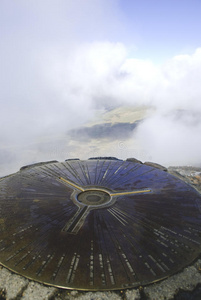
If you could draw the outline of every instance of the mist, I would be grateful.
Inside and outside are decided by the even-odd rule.
[[[192,164],[200,165],[201,161],[200,147],[201,113],[200,99],[201,95],[201,48],[194,49],[190,54],[179,54],[160,64],[148,58],[140,59],[135,57],[135,32],[131,38],[125,21],[116,1],[91,0],[85,1],[17,1],[6,1],[2,0],[0,6],[1,33],[0,50],[1,61],[0,80],[0,100],[1,104],[0,117],[0,176],[16,171],[23,165],[41,161],[56,159],[60,160],[69,158],[75,155],[84,160],[92,155],[89,148],[82,142],[83,149],[77,151],[69,139],[67,133],[74,128],[79,128],[96,117],[97,111],[106,111],[111,107],[139,107],[144,106],[152,108],[152,114],[145,118],[133,132],[132,137],[128,143],[124,140],[125,147],[121,148],[119,152],[115,149],[105,148],[105,152],[101,150],[101,142],[98,149],[103,156],[117,155],[124,159],[130,155],[143,160],[148,159],[165,165]],[[115,142],[120,145],[121,139]],[[136,140],[139,145],[136,151]]]

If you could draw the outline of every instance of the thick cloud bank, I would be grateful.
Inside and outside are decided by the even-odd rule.
[[[101,106],[106,107],[109,105],[128,105],[134,106],[146,105],[154,108],[154,113],[137,127],[138,129],[134,136],[140,143],[142,148],[152,160],[168,165],[171,164],[201,164],[200,146],[201,118],[201,89],[200,85],[201,79],[201,49],[197,49],[192,55],[179,55],[174,57],[162,65],[157,65],[148,60],[140,60],[132,58],[127,58],[127,51],[125,46],[121,44],[105,42],[81,45],[74,54],[73,58],[65,64],[60,63],[55,71],[52,75],[52,87],[56,81],[56,77],[61,79],[55,84],[55,90],[59,93],[63,89],[65,95],[70,95],[73,100],[71,108],[76,107],[86,107],[86,111],[85,115],[91,116],[90,112],[94,109]]]
[[[0,17],[2,24],[0,28],[1,38],[0,100],[1,104],[0,117],[0,154],[1,174],[9,173],[24,164],[51,158],[60,159],[67,158],[69,144],[66,135],[69,130],[81,126],[93,117],[97,109],[107,109],[112,106],[138,106],[145,105],[154,108],[154,113],[148,118],[141,122],[134,134],[133,141],[138,140],[143,153],[146,152],[148,157],[157,162],[168,165],[173,164],[201,164],[200,146],[201,118],[201,48],[196,49],[191,55],[178,55],[159,65],[150,60],[140,60],[135,58],[124,38],[126,34],[121,15],[115,5],[115,1],[79,1],[58,1],[1,1]],[[58,146],[67,149],[64,157],[56,150]],[[143,159],[140,150],[137,158]],[[133,154],[131,146],[129,154]],[[108,33],[105,39],[104,32]]]

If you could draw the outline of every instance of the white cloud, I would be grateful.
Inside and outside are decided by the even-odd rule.
[[[19,165],[43,159],[49,150],[43,142],[47,136],[51,142],[47,143],[51,148],[60,143],[66,148],[68,144],[57,137],[63,137],[70,128],[81,125],[92,117],[97,107],[113,105],[149,105],[156,108],[156,113],[140,125],[136,136],[140,141],[145,150],[149,152],[155,161],[167,164],[180,163],[200,163],[201,156],[198,150],[200,146],[200,122],[196,115],[201,113],[201,48],[197,49],[192,55],[179,55],[174,57],[161,66],[155,64],[150,60],[128,58],[129,49],[126,44],[122,42],[126,33],[121,16],[115,1],[91,0],[86,1],[78,0],[62,1],[43,1],[6,1],[2,0],[0,4],[0,18],[3,25],[0,30],[1,36],[1,47],[0,53],[2,61],[0,73],[1,106],[0,117],[0,139],[2,154],[0,162],[5,161],[6,152],[11,162],[18,161]],[[177,119],[174,110],[183,109],[190,112]]]
[[[200,154],[201,140],[200,136],[201,130],[201,89],[200,85],[201,79],[201,47],[191,55],[182,55],[174,57],[161,66],[152,69],[153,78],[147,78],[150,73],[150,68],[143,69],[145,76],[141,77],[138,74],[135,83],[140,77],[143,81],[141,85],[137,85],[140,89],[141,99],[145,99],[147,104],[151,104],[156,108],[156,112],[149,118],[144,121],[139,127],[137,132],[134,136],[139,141],[149,157],[152,157],[152,160],[166,165],[183,164],[201,164],[201,152]],[[135,100],[135,89],[130,94]],[[135,75],[135,67],[131,73]]]
[[[97,107],[111,105],[146,105],[155,107],[157,113],[143,122],[135,135],[146,152],[156,161],[166,164],[172,164],[199,163],[201,157],[198,150],[200,145],[200,123],[195,117],[194,112],[201,113],[200,97],[201,93],[200,83],[201,77],[201,50],[197,49],[193,55],[178,56],[160,66],[154,65],[154,63],[146,60],[128,59],[126,47],[122,43],[98,42],[81,44],[72,51],[64,53],[57,50],[46,52],[41,50],[40,63],[32,63],[27,65],[24,61],[27,57],[20,57],[19,61],[10,61],[7,65],[11,64],[8,73],[2,74],[2,92],[4,96],[4,102],[2,106],[1,126],[6,129],[0,133],[1,141],[8,146],[20,145],[24,147],[29,143],[38,143],[45,135],[54,139],[56,135],[64,135],[70,128],[81,125],[92,117]],[[189,117],[186,113],[179,119],[173,117],[177,109],[189,111]],[[188,122],[188,118],[197,120],[196,124]],[[15,73],[11,73],[11,65],[13,65]]]
[[[172,165],[200,165],[201,157],[200,150],[201,142],[200,138],[201,126],[201,113],[194,113],[188,110],[186,111],[179,110],[181,111],[174,111],[168,115],[160,114],[156,114],[144,121],[138,129],[135,135],[136,139],[141,142],[141,147],[146,150],[146,155],[153,161],[163,164],[167,166]]]

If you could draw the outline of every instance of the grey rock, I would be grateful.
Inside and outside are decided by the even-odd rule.
[[[199,259],[195,262],[194,267],[199,271],[197,272],[201,272],[201,259]]]
[[[129,158],[125,160],[127,161],[141,164],[143,163],[139,160],[134,158]]]
[[[28,165],[24,166],[20,168],[20,171],[22,171],[26,169],[29,169],[35,167],[44,165],[49,164],[56,163],[59,161],[55,160],[53,160],[51,161],[41,162]]]
[[[26,290],[24,292],[21,298],[21,299],[26,300],[37,300],[41,299],[42,300],[47,300],[53,297],[57,290],[56,288],[52,287],[48,287],[38,283],[32,281],[32,282],[29,283]]]
[[[75,300],[73,299],[80,300],[122,300],[121,296],[114,292],[77,292],[75,291],[69,292],[68,291],[64,294],[63,292],[62,294],[55,297],[55,300]]]
[[[90,292],[83,295],[82,295],[76,299],[85,300],[93,300],[91,299],[96,300],[121,300],[121,297],[116,294],[117,293],[111,292],[100,292],[92,293],[94,292]]]
[[[184,271],[165,280],[159,283],[154,284],[144,288],[144,290],[145,294],[149,300],[172,300],[176,294],[179,290],[180,289],[187,290],[185,291],[193,290],[197,284],[201,282],[201,275],[198,271],[195,266],[190,266],[192,267],[185,268]]]
[[[91,160],[121,160],[115,157],[92,157],[88,159]]]
[[[167,171],[167,168],[159,164],[152,162],[147,162],[149,161],[143,163],[145,164],[145,165],[154,167],[159,169],[163,171]]]
[[[141,298],[139,290],[132,289],[134,290],[127,290],[125,294],[125,299],[128,300],[140,300]]]
[[[15,299],[17,296],[21,295],[23,291],[26,287],[27,286],[29,281],[23,277],[18,275],[14,275],[13,273],[8,270],[4,268],[1,268],[0,271],[0,289],[4,291],[7,300],[11,299]]]

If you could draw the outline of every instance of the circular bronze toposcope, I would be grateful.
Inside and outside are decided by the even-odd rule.
[[[164,278],[180,270],[192,262],[201,253],[201,198],[197,191],[179,179],[158,168],[137,162],[108,159],[93,159],[85,161],[71,160],[62,163],[56,162],[43,163],[21,168],[19,172],[0,179],[0,263],[17,273],[34,280],[58,287],[85,290],[110,290],[128,288],[151,283]]]

